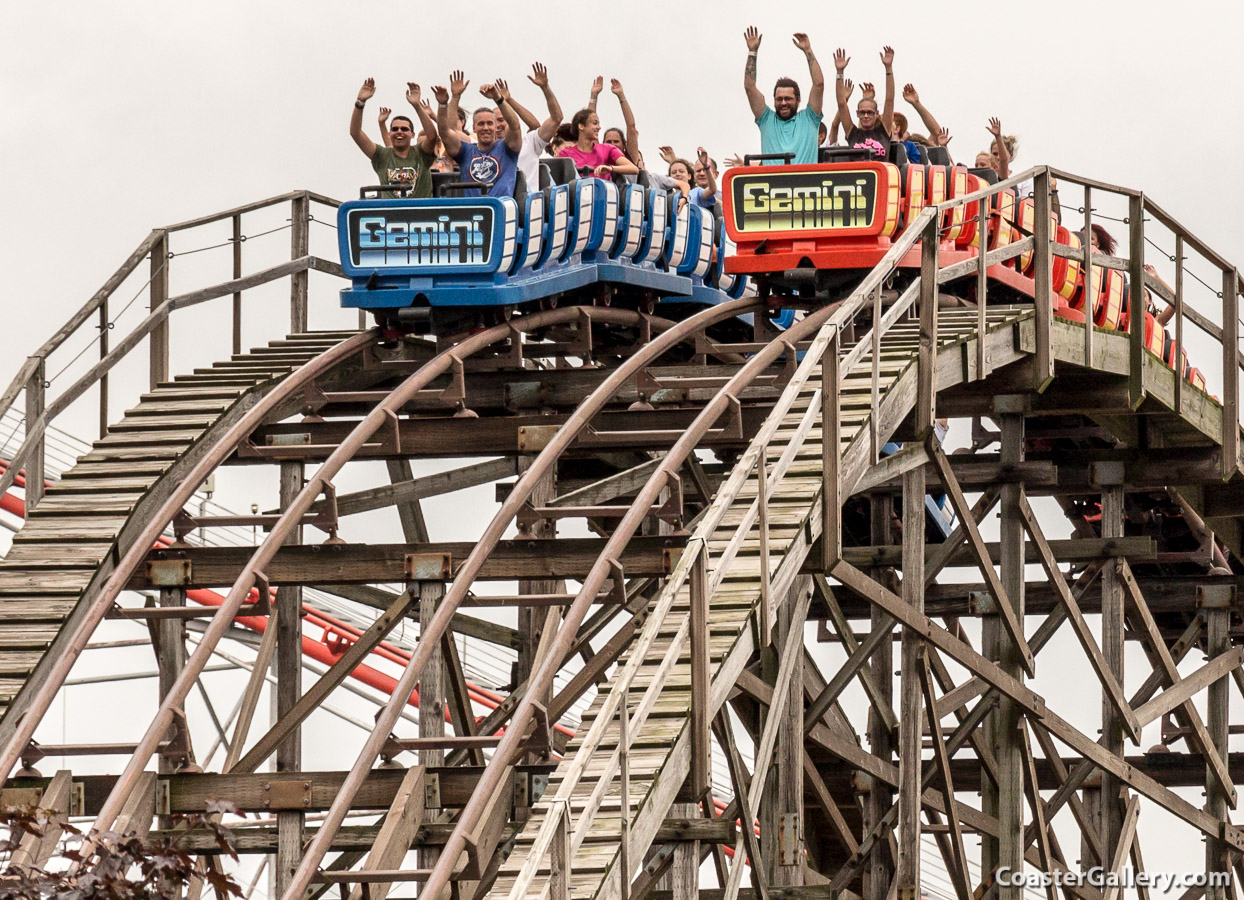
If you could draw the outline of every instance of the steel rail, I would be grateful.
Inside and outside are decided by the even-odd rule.
[[[31,699],[13,733],[0,752],[0,775],[6,780],[67,676],[95,630],[125,586],[132,571],[140,565],[174,516],[190,499],[203,481],[280,404],[316,378],[370,345],[378,336],[378,330],[370,329],[334,346],[291,373],[241,417],[217,442],[215,446],[192,468],[157,512],[150,517],[97,595],[68,645],[55,661],[44,683]]]
[[[620,365],[584,400],[518,481],[466,560],[426,628],[393,694],[396,699],[414,686],[431,651],[445,631],[452,616],[464,598],[487,557],[541,479],[601,408],[635,375],[670,349],[715,323],[748,312],[764,310],[762,301],[742,298],[715,306],[669,328]],[[338,792],[322,826],[310,842],[288,888],[286,897],[301,897],[311,881],[351,803],[396,722],[397,702],[392,700],[378,715],[377,725]],[[529,688],[525,693],[518,709],[528,708],[533,696]],[[610,309],[591,308],[593,319]],[[518,734],[512,721],[505,734]],[[541,313],[520,322],[551,314]]]
[[[924,210],[847,300],[810,314],[763,349],[724,385],[663,459],[612,536],[563,621],[551,652],[528,683],[540,691],[539,677],[551,681],[556,671],[557,648],[572,637],[577,624],[574,613],[581,617],[610,569],[611,561],[630,538],[669,479],[724,410],[727,398],[756,378],[786,346],[795,344],[815,327],[821,330],[761,429],[702,518],[688,545],[700,544],[699,548],[685,553],[669,578],[637,644],[641,647],[653,640],[688,575],[696,552],[706,552],[707,537],[714,532],[753,471],[755,465],[828,346],[832,334],[862,309],[871,292],[888,276],[911,247],[929,220],[943,212],[939,207]],[[519,715],[531,715],[530,690],[512,717],[510,731],[516,736],[498,746],[425,888],[435,898],[446,887],[452,867],[466,844],[465,831],[475,827],[486,797],[499,785],[527,724]],[[576,755],[577,762],[593,755],[642,661],[643,652],[633,647],[630,660],[613,680],[612,687]],[[533,878],[557,826],[553,818],[547,816],[510,894],[511,899],[520,896]],[[767,481],[779,481],[796,452],[789,447]],[[561,782],[558,795],[568,798],[578,784],[575,770]],[[759,493],[738,528],[740,534],[749,531],[759,505]],[[714,589],[724,575],[725,561],[710,575],[710,589]],[[721,558],[734,557],[730,547]]]
[[[606,308],[570,307],[536,314],[487,329],[438,354],[411,375],[368,414],[310,478],[243,569],[201,639],[200,645],[188,660],[162,702],[147,731],[96,818],[91,834],[110,828],[177,709],[193,686],[197,672],[202,668],[242,604],[262,576],[262,569],[282,546],[309,507],[330,484],[330,480],[378,430],[395,420],[398,411],[417,393],[460,361],[515,333],[587,318],[614,324],[635,325],[645,321],[659,328],[675,324],[667,320],[645,317],[634,311]],[[433,645],[431,627],[440,626],[435,639],[447,628],[453,611],[442,603],[425,639],[422,635],[411,662],[421,667]],[[402,707],[401,699],[413,691],[414,677],[400,681],[385,709]],[[381,744],[394,723],[376,725]],[[721,314],[722,318],[739,313],[733,306]],[[749,309],[752,304],[744,300],[742,306]]]

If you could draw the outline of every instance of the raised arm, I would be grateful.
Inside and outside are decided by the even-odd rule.
[[[702,191],[702,195],[706,198],[710,198],[716,195],[717,191],[717,182],[712,170],[712,166],[711,161],[704,147],[697,147],[697,160],[703,168],[705,173],[707,182]]]
[[[427,104],[421,100],[421,89],[419,85],[408,81],[407,86],[406,98],[414,109],[422,127],[419,139],[419,146],[427,153],[435,155],[435,149],[438,138],[438,129]]]
[[[505,143],[510,150],[516,153],[520,151],[522,146],[522,123],[513,106],[509,101],[508,84],[501,78],[492,84],[486,84],[480,88],[480,93],[497,104],[500,111],[507,124],[507,129]]]
[[[842,120],[840,111],[835,106],[835,113],[828,132],[827,139],[829,145],[837,144],[839,131]],[[854,85],[851,79],[844,79],[846,95],[848,102],[854,88]]]
[[[597,109],[598,98],[603,88],[604,81],[602,76],[597,75],[593,82],[587,106],[594,111]]]
[[[1001,179],[1007,179],[1010,175],[1010,154],[1003,139],[1000,120],[995,117],[989,120],[987,129],[994,137],[994,149],[998,162],[998,174]]]
[[[848,93],[844,79],[844,72],[850,60],[844,49],[840,48],[834,52],[834,61],[836,72],[836,97],[838,113],[838,119],[848,136],[854,127],[854,122],[847,104]]]
[[[807,106],[819,116],[823,114],[823,103],[825,83],[821,67],[812,49],[810,41],[806,33],[794,33],[793,43],[805,56],[808,63],[811,79],[811,87],[809,92]]]
[[[509,91],[503,79],[498,79],[496,84],[501,93],[506,105],[513,109],[521,123],[528,131],[537,129],[540,123],[534,114],[515,99]]]
[[[437,123],[446,156],[455,160],[461,149],[461,141],[454,127],[457,123],[457,114],[461,92],[465,89],[465,83],[461,82],[461,72],[455,71],[451,76],[451,91],[440,85],[432,87],[438,104]]]
[[[533,65],[533,75],[528,76],[529,80],[541,90],[545,98],[549,117],[537,127],[540,139],[547,143],[551,141],[563,120],[563,111],[556,97],[549,86],[547,68],[541,63],[536,61]]]
[[[885,71],[885,98],[882,110],[881,121],[887,134],[891,134],[893,130],[893,121],[895,90],[895,81],[892,70],[894,51],[892,47],[886,45],[880,55]]]
[[[907,83],[904,88],[902,96],[916,111],[920,117],[930,138],[934,137],[942,130],[938,122],[921,102],[918,94],[912,83]]]
[[[362,151],[370,159],[375,152],[376,146],[373,141],[364,134],[362,128],[362,116],[366,101],[374,95],[375,91],[374,79],[369,77],[364,82],[358,93],[351,116],[349,133],[351,137]]]
[[[626,157],[637,165],[639,160],[639,135],[633,111],[626,97],[621,82],[615,78],[610,78],[611,90],[618,99],[624,120],[625,131]]]
[[[762,36],[754,26],[749,26],[745,31],[744,36],[748,51],[744,77],[744,86],[750,108],[754,119],[759,119],[763,114],[767,106],[765,98],[756,85],[757,61],[757,55]]]
[[[382,143],[387,147],[391,146],[391,142],[387,123],[392,111],[389,107],[379,107],[378,124],[379,133],[382,139]]]

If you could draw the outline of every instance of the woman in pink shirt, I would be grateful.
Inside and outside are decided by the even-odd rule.
[[[560,130],[568,142],[558,155],[574,160],[576,168],[590,168],[594,177],[608,179],[613,174],[637,174],[638,168],[616,146],[597,142],[600,131],[600,119],[592,109],[584,108],[577,112],[569,123]]]

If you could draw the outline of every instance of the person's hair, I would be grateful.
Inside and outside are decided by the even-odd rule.
[[[495,114],[493,108],[485,107],[478,108],[472,113],[471,118],[472,127],[474,127],[476,121],[479,114],[486,113]]]
[[[555,157],[558,155],[558,151],[567,143],[560,128],[546,147],[546,151],[550,157]]]
[[[874,98],[867,98],[861,97],[858,103],[869,102],[873,103],[874,106],[879,113],[881,108]]]
[[[892,116],[893,126],[893,132],[896,136],[901,135],[907,132],[908,124],[908,120],[904,114],[895,112]]]
[[[615,127],[610,127],[605,130],[602,135],[602,140],[607,139],[610,133],[616,132],[619,136],[619,138],[625,145],[625,134],[621,128]]]
[[[1114,255],[1117,248],[1117,242],[1104,227],[1095,223],[1091,225],[1092,233],[1096,238],[1098,249],[1103,253],[1110,256]]]
[[[596,111],[590,108],[585,107],[577,111],[572,117],[569,123],[563,124],[559,130],[559,134],[564,132],[567,135],[566,140],[570,143],[577,143],[579,136],[579,130]]]
[[[1018,149],[1018,138],[1014,135],[1004,135],[1002,139],[1008,153],[1013,160],[1016,157]]]
[[[909,141],[917,144],[928,146],[932,144],[932,141],[927,137],[921,134],[915,133],[909,133],[908,138]]]
[[[695,166],[685,158],[678,157],[669,164],[671,171],[673,165],[680,163],[685,166],[690,178],[694,179]]]
[[[463,107],[459,106],[457,114],[459,122],[465,123],[467,119],[467,110]]]
[[[774,87],[774,97],[778,89],[783,88],[792,88],[794,91],[796,104],[800,101],[800,89],[798,84],[794,79],[787,77],[782,77],[776,80]]]
[[[393,117],[391,121],[395,123],[399,121],[404,121],[410,126],[412,133],[415,131],[413,121],[409,117],[402,115]]]
[[[565,143],[577,143],[577,137],[576,131],[569,122],[561,124],[556,133],[555,137]]]

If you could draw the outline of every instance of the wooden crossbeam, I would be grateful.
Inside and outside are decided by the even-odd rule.
[[[947,810],[947,820],[950,830],[950,838],[954,864],[950,875],[959,900],[970,900],[971,892],[968,880],[968,869],[964,846],[963,834],[947,750],[940,727],[940,717],[932,681],[927,663],[918,670],[920,686],[929,720],[934,754],[934,762],[939,776]]]

